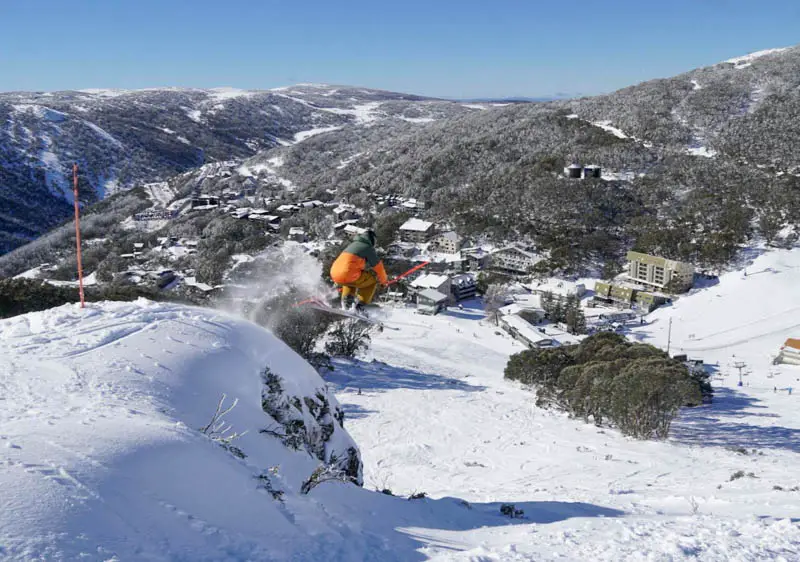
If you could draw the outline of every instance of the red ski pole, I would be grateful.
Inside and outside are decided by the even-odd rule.
[[[424,267],[431,262],[424,262],[413,267],[404,273],[401,274],[389,281],[388,286],[396,283],[402,279]]]

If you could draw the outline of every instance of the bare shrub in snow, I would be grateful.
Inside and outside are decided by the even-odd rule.
[[[356,354],[367,349],[371,340],[370,333],[373,327],[369,324],[358,320],[350,320],[346,321],[337,322],[329,334],[329,340],[325,346],[326,352],[334,356],[350,358],[355,357]]]
[[[344,482],[351,482],[351,480],[344,471],[333,464],[326,464],[318,466],[305,482],[301,485],[301,494],[307,494],[316,487],[325,482],[335,481]]]
[[[227,397],[224,393],[218,403],[216,410],[209,423],[199,430],[203,433],[210,439],[237,457],[243,459],[247,457],[242,450],[232,444],[234,440],[238,439],[248,432],[239,433],[232,431],[232,426],[222,419],[235,408],[238,403],[238,399],[234,399],[232,403],[229,407],[225,408],[224,403]]]
[[[500,509],[500,513],[510,518],[524,518],[524,510],[516,508],[515,504],[505,503],[507,504],[501,504]]]

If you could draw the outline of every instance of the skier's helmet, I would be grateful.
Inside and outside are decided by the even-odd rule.
[[[367,229],[365,233],[370,242],[370,244],[374,246],[376,242],[376,235],[373,229]]]

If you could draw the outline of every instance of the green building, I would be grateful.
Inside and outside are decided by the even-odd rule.
[[[598,281],[595,285],[595,299],[608,303],[619,304],[628,307],[636,306],[636,308],[643,309],[651,311],[667,301],[666,297],[649,292],[637,289],[626,285]]]

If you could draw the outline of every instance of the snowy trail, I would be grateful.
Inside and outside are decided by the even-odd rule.
[[[403,326],[400,334],[380,334],[372,344],[372,361],[343,365],[326,378],[335,385],[350,419],[348,428],[363,450],[366,486],[406,494],[424,491],[432,497],[459,497],[475,503],[510,502],[525,510],[527,519],[518,525],[465,532],[427,531],[430,544],[425,553],[435,559],[538,560],[647,560],[791,560],[800,557],[800,527],[796,518],[800,510],[799,494],[773,490],[773,486],[788,488],[800,484],[792,468],[798,461],[800,434],[796,399],[778,395],[769,405],[771,417],[764,417],[759,401],[774,397],[745,398],[732,389],[720,393],[716,405],[692,410],[677,423],[668,442],[638,442],[534,406],[535,395],[502,377],[507,356],[522,349],[485,320],[462,313],[423,318],[404,308],[392,311],[389,320]],[[756,448],[759,454],[741,454],[730,449],[737,447]],[[757,475],[731,481],[731,475],[740,470]],[[742,322],[757,330],[762,323],[746,320]]]
[[[175,192],[169,185],[167,182],[157,182],[157,183],[144,184],[144,189],[155,207],[163,208],[166,209],[175,196]]]
[[[366,489],[339,483],[322,484],[306,497],[296,493],[303,479],[317,467],[318,460],[259,432],[271,422],[262,409],[260,375],[265,366],[292,374],[284,381],[298,397],[328,391],[312,369],[261,328],[214,311],[146,301],[92,304],[82,311],[71,305],[0,321],[0,531],[0,556],[13,560],[513,560],[685,560],[800,560],[800,483],[796,469],[800,453],[800,398],[782,390],[800,380],[800,368],[771,366],[773,352],[792,331],[791,311],[800,306],[800,250],[771,252],[756,259],[756,267],[776,270],[774,275],[722,276],[719,284],[680,299],[671,307],[655,312],[634,336],[664,346],[669,316],[673,318],[673,345],[689,345],[691,334],[703,334],[702,343],[723,344],[750,336],[747,342],[702,354],[707,363],[720,362],[715,403],[683,412],[666,442],[639,442],[535,406],[534,393],[502,378],[507,357],[523,348],[472,309],[424,318],[405,308],[387,312],[402,331],[376,334],[367,359],[341,363],[325,376],[345,411],[345,428],[362,451]],[[237,459],[199,434],[222,394],[241,400],[228,419],[235,429],[249,431],[238,442],[248,458]],[[258,476],[277,465],[276,484],[287,493],[283,505],[258,488]],[[728,367],[733,354],[751,367],[750,386],[737,387]],[[524,511],[524,519],[500,516],[500,505],[507,502]],[[409,501],[407,495],[424,491],[429,498]],[[781,299],[756,299],[753,295],[782,295]],[[399,498],[370,490],[391,489]],[[340,443],[353,443],[338,429]]]

